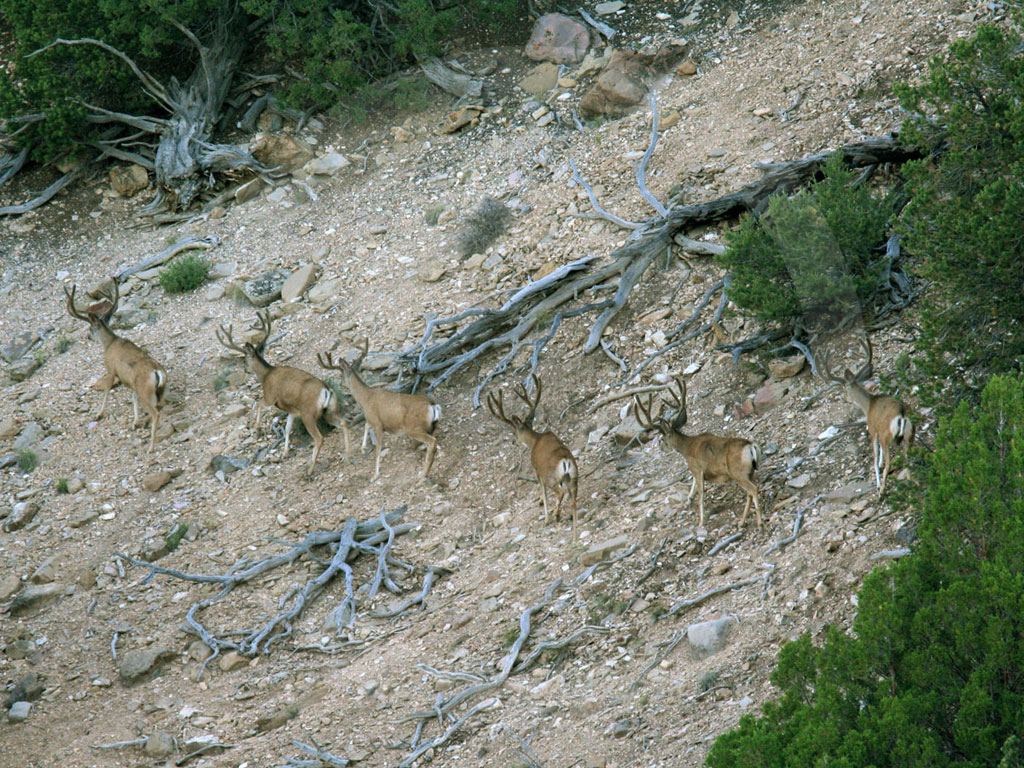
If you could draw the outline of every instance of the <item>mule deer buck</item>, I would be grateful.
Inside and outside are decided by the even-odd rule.
[[[906,415],[906,408],[901,402],[889,396],[872,394],[865,389],[863,382],[870,378],[872,371],[872,348],[869,340],[865,334],[860,340],[868,358],[856,374],[845,368],[842,378],[832,374],[828,352],[822,354],[822,367],[825,378],[844,386],[848,399],[866,415],[869,440],[872,446],[874,471],[880,498],[884,496],[887,478],[890,469],[891,451],[893,444],[900,445],[905,455],[913,439],[913,425]]]
[[[239,345],[232,339],[232,326],[222,326],[215,332],[219,342],[227,348],[243,354],[249,371],[255,374],[260,380],[263,392],[262,400],[257,403],[256,431],[259,432],[262,413],[261,405],[278,408],[288,414],[286,422],[284,456],[289,452],[291,430],[295,416],[299,417],[315,443],[307,474],[311,476],[323,443],[323,437],[317,422],[322,416],[332,426],[341,427],[344,435],[346,462],[350,457],[350,438],[347,423],[341,415],[337,399],[333,391],[320,379],[300,369],[287,365],[273,366],[263,357],[271,332],[271,321],[267,312],[257,314],[259,326],[265,336],[258,344],[246,343]]]
[[[441,414],[441,407],[424,395],[400,393],[367,385],[357,373],[368,351],[369,343],[367,338],[358,359],[351,364],[342,358],[335,362],[329,353],[320,353],[318,359],[322,368],[340,371],[345,385],[364,412],[365,422],[362,449],[365,451],[370,428],[375,432],[376,448],[374,480],[379,476],[382,445],[384,433],[402,434],[426,446],[426,455],[421,476],[426,479],[436,455],[437,441],[433,434]]]
[[[683,454],[693,478],[693,484],[686,500],[691,501],[695,492],[699,494],[699,525],[703,528],[705,519],[704,500],[704,483],[733,480],[747,493],[746,502],[740,524],[744,526],[753,501],[758,529],[762,526],[758,489],[752,477],[760,461],[760,452],[756,444],[743,438],[723,437],[708,433],[689,435],[681,431],[687,421],[686,402],[686,382],[680,377],[675,377],[677,391],[669,390],[670,400],[664,401],[668,406],[678,410],[671,422],[662,416],[655,420],[651,414],[653,397],[648,396],[646,408],[638,396],[634,395],[635,410],[638,422],[645,430],[658,429],[673,448]]]
[[[117,335],[110,329],[109,323],[117,308],[119,297],[118,281],[112,277],[109,288],[99,294],[110,306],[102,315],[87,310],[83,313],[75,307],[74,299],[77,287],[73,284],[70,291],[65,285],[66,307],[70,315],[89,324],[94,338],[98,338],[104,346],[104,360],[108,373],[100,382],[104,390],[102,402],[96,418],[100,418],[104,413],[110,389],[122,382],[133,390],[133,415],[132,430],[139,424],[139,403],[151,416],[151,434],[148,451],[153,451],[166,385],[166,373],[164,368],[133,342]]]
[[[549,488],[556,494],[555,521],[559,522],[564,497],[568,495],[572,508],[572,532],[576,537],[578,474],[577,463],[571,451],[552,431],[538,432],[533,429],[533,420],[541,397],[542,387],[540,379],[534,374],[532,380],[535,394],[532,401],[523,385],[517,385],[513,392],[525,402],[529,409],[525,416],[505,416],[502,394],[489,393],[487,400],[489,410],[495,418],[512,428],[518,442],[531,449],[530,459],[538,481],[541,486],[545,518],[545,523],[549,523],[548,492]]]

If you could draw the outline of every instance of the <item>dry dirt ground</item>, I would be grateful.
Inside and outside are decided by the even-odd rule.
[[[46,687],[24,723],[0,722],[0,763],[13,766],[170,765],[207,740],[231,746],[192,757],[191,766],[276,766],[304,756],[293,740],[375,766],[397,765],[410,753],[416,722],[405,718],[471,683],[435,677],[422,668],[494,677],[520,630],[520,616],[561,579],[533,621],[522,654],[588,626],[601,627],[541,656],[532,668],[453,711],[456,717],[490,697],[498,703],[476,714],[430,755],[436,765],[684,766],[701,764],[714,738],[775,695],[768,678],[781,645],[801,633],[851,625],[859,583],[909,520],[879,502],[873,489],[827,502],[815,498],[867,477],[869,450],[859,414],[834,391],[802,410],[819,385],[807,371],[782,383],[787,389],[775,409],[741,420],[731,414],[762,380],[754,368],[721,360],[706,338],[667,354],[637,384],[698,364],[690,383],[690,425],[759,441],[766,522],[712,555],[712,547],[737,531],[741,493],[735,486],[711,486],[706,527],[699,530],[684,462],[658,440],[625,451],[601,430],[619,425],[625,399],[592,408],[598,397],[617,391],[618,369],[605,355],[581,356],[587,320],[567,320],[540,362],[546,392],[537,420],[562,434],[581,466],[579,541],[566,523],[545,525],[528,461],[503,427],[469,402],[481,370],[468,370],[434,392],[443,409],[439,454],[428,484],[417,481],[422,454],[403,438],[387,437],[381,476],[374,482],[371,454],[342,467],[340,434],[331,432],[313,478],[304,475],[311,445],[304,436],[285,458],[270,431],[254,433],[255,378],[226,376],[241,368],[223,355],[212,330],[220,323],[248,326],[255,310],[229,298],[208,300],[209,284],[188,295],[167,295],[154,282],[131,281],[127,299],[153,315],[125,332],[166,366],[170,383],[165,418],[175,429],[146,456],[147,429],[130,430],[129,394],[116,390],[103,420],[93,420],[101,395],[87,384],[102,372],[102,350],[64,310],[60,273],[86,287],[188,235],[216,235],[211,261],[235,263],[230,280],[315,261],[340,288],[333,301],[299,303],[274,326],[285,333],[268,357],[315,371],[317,350],[348,351],[367,336],[374,351],[396,352],[420,338],[426,316],[489,305],[547,265],[614,250],[626,235],[610,224],[571,216],[590,207],[566,166],[571,157],[611,211],[638,221],[650,215],[632,180],[632,154],[647,147],[649,111],[576,131],[567,113],[583,88],[555,104],[563,119],[538,128],[527,97],[509,86],[531,66],[516,49],[465,53],[498,59],[496,111],[467,132],[435,135],[450,104],[439,96],[429,110],[350,132],[326,120],[315,147],[368,154],[305,201],[258,199],[209,219],[161,230],[131,229],[144,198],[118,199],[100,177],[29,216],[0,225],[4,261],[0,342],[26,329],[45,333],[43,366],[24,383],[4,383],[0,421],[37,422],[47,434],[35,471],[1,470],[4,514],[19,500],[38,503],[37,517],[21,530],[0,532],[0,576],[27,581],[37,571],[61,587],[49,602],[0,617],[0,677],[9,685],[35,672]],[[712,198],[758,177],[755,161],[792,159],[892,129],[901,118],[888,89],[894,80],[919,77],[926,60],[990,13],[984,4],[938,0],[868,0],[757,5],[702,3],[699,28],[683,28],[676,4],[634,1],[608,23],[631,31],[624,46],[688,37],[700,72],[657,82],[659,108],[681,116],[660,138],[647,183],[660,200],[681,189],[689,201]],[[157,576],[114,555],[145,556],[180,522],[189,532],[158,564],[190,573],[221,574],[238,561],[279,553],[311,531],[340,529],[349,516],[365,521],[403,504],[416,529],[395,539],[393,555],[418,567],[445,566],[422,606],[384,620],[369,615],[406,599],[385,593],[359,603],[355,624],[339,639],[323,619],[345,594],[337,578],[271,649],[226,672],[217,658],[200,674],[202,649],[184,628],[190,607],[215,595],[217,587]],[[613,348],[634,365],[655,348],[652,335],[678,325],[719,272],[707,259],[692,257],[650,274],[612,328]],[[196,617],[228,640],[269,620],[323,566],[306,559],[240,587]],[[501,263],[490,273],[457,260],[454,245],[460,218],[487,193],[526,209],[494,246]],[[690,624],[728,616],[736,620],[721,651],[698,654],[684,637]],[[119,663],[133,650],[163,647],[172,652],[138,684],[119,680]],[[621,535],[630,554],[588,575],[580,557],[591,545]],[[911,317],[875,339],[883,372],[912,335]],[[142,739],[162,730],[180,744],[170,756],[98,745]],[[220,480],[207,469],[216,454],[247,457],[254,465]],[[143,490],[142,478],[161,467],[183,472],[158,493]],[[687,598],[749,580],[667,618],[655,618]],[[803,509],[797,541],[766,554]],[[418,267],[434,259],[446,269],[438,283],[420,280]],[[371,580],[376,562],[366,556],[355,562],[355,585]],[[733,314],[724,329],[737,340],[754,328]],[[430,227],[424,215],[440,205],[455,219]],[[795,469],[834,425],[841,435]],[[423,578],[395,568],[394,575],[414,594]],[[415,138],[396,144],[391,127],[402,122]],[[76,494],[57,493],[60,478],[84,484]],[[420,738],[436,740],[442,731],[431,717]],[[779,117],[803,93],[788,123]]]

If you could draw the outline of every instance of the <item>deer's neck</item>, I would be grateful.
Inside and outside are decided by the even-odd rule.
[[[114,342],[122,339],[110,329],[106,322],[101,320],[93,326],[96,336],[99,338],[105,350]]]
[[[541,434],[533,429],[529,426],[524,425],[516,429],[516,437],[521,444],[531,449],[535,446]]]
[[[865,389],[862,385],[855,381],[846,383],[846,390],[848,398],[863,411],[866,415],[874,398],[874,396]]]
[[[261,383],[274,367],[267,362],[259,353],[253,350],[247,355],[247,359],[250,370],[260,379]]]
[[[695,437],[687,434],[675,428],[666,425],[661,428],[666,440],[673,448],[681,453],[687,453],[692,444],[694,443]]]
[[[347,364],[343,372],[343,377],[345,385],[357,402],[362,404],[366,398],[370,396],[374,389],[366,384],[359,376],[355,369]]]

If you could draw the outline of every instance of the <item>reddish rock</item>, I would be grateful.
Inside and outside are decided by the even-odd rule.
[[[773,381],[761,387],[755,394],[752,402],[754,410],[758,413],[763,413],[777,406],[781,400],[788,392],[788,387],[778,382]]]
[[[161,471],[147,474],[142,483],[143,487],[148,491],[155,492],[159,490],[169,482],[172,478],[171,472],[166,471]]]
[[[533,32],[524,52],[527,57],[536,61],[550,61],[561,64],[579,62],[583,58],[590,43],[590,35],[586,26],[562,14],[552,13],[540,17],[534,25]]]

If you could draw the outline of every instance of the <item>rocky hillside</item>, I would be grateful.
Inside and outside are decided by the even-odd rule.
[[[254,429],[259,385],[214,338],[221,323],[243,336],[256,315],[243,286],[274,271],[300,282],[297,300],[271,302],[275,340],[267,358],[317,372],[317,352],[350,353],[369,338],[368,377],[385,382],[389,356],[419,341],[428,319],[495,304],[528,281],[587,253],[603,259],[628,233],[597,218],[568,165],[572,159],[607,211],[637,222],[651,213],[633,178],[633,160],[648,147],[650,112],[645,106],[620,118],[575,125],[574,112],[610,52],[598,44],[583,65],[569,65],[537,96],[520,87],[536,67],[519,48],[457,52],[460,63],[486,80],[482,106],[460,130],[444,133],[452,100],[432,90],[430,109],[351,125],[324,115],[298,132],[324,165],[320,174],[298,172],[248,200],[175,227],[138,227],[146,194],[120,195],[102,175],[34,213],[0,223],[3,389],[0,405],[0,604],[0,670],[13,706],[0,724],[4,764],[27,766],[410,764],[429,755],[436,765],[698,766],[714,738],[774,695],[768,677],[780,645],[800,634],[851,624],[859,582],[884,553],[913,541],[913,521],[877,500],[861,414],[834,390],[803,407],[821,385],[806,370],[735,365],[710,336],[669,351],[629,386],[657,385],[687,370],[691,428],[747,437],[761,444],[764,527],[738,528],[743,493],[734,484],[709,486],[705,527],[699,527],[684,461],[659,439],[638,444],[617,364],[603,354],[580,354],[590,319],[569,317],[540,359],[544,393],[537,421],[560,434],[580,462],[579,538],[566,519],[546,524],[527,455],[470,395],[495,358],[468,367],[433,393],[442,408],[437,459],[426,483],[418,478],[423,456],[406,438],[386,436],[380,478],[358,445],[347,465],[340,433],[331,431],[312,477],[306,476],[312,441],[296,428],[291,454],[283,455],[283,414]],[[986,4],[928,0],[684,4],[627,0],[619,11],[593,15],[616,29],[615,46],[655,50],[674,42],[683,55],[653,81],[663,125],[646,184],[660,201],[712,199],[758,178],[757,161],[792,159],[892,130],[901,119],[889,86],[919,76],[929,58],[990,13]],[[65,310],[62,284],[88,288],[188,238],[205,238],[213,274],[194,294],[166,294],[150,269],[126,280],[115,326],[164,365],[170,382],[156,449],[147,456],[148,428],[131,429],[131,393],[117,388],[99,421],[103,350]],[[607,335],[616,355],[635,366],[689,315],[721,273],[703,256],[675,252],[663,269],[651,270]],[[482,253],[460,260],[459,237],[467,214],[488,194],[516,212],[509,228]],[[879,371],[913,334],[912,316],[874,340]],[[726,313],[720,333],[737,341],[755,330],[742,316]],[[41,171],[24,183],[37,190],[53,180]],[[6,204],[27,195],[24,188],[0,190]],[[723,232],[711,229],[689,234],[714,242]]]

